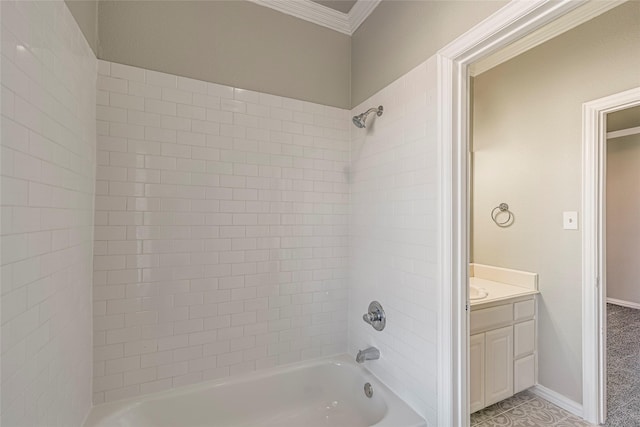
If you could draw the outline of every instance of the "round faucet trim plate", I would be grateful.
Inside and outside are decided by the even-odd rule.
[[[378,331],[382,331],[386,325],[386,316],[384,311],[381,305],[378,301],[373,301],[369,304],[368,313],[363,314],[363,320],[374,328]]]

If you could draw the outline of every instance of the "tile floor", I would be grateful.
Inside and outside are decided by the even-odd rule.
[[[523,391],[506,400],[499,402],[471,415],[471,426],[476,427],[586,427],[591,427],[592,425],[543,399],[536,396],[528,391]]]
[[[608,415],[605,427],[640,427],[640,310],[607,304],[607,317]],[[476,427],[566,427],[570,426],[579,427],[592,425],[528,391],[523,391],[510,398],[486,408],[471,415],[471,426]]]

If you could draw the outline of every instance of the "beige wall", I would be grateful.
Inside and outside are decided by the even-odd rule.
[[[98,0],[64,0],[68,7],[71,13],[85,37],[94,53],[95,55],[97,52],[98,40]]]
[[[431,1],[383,0],[367,19],[352,36],[352,85],[351,89],[352,105],[357,105],[430,57],[447,44],[506,4],[508,1],[459,1],[455,0]]]
[[[640,254],[640,226],[637,221],[640,214],[640,134],[607,140],[607,193],[606,197],[607,219],[607,297],[640,304],[640,264],[637,259]]]
[[[351,44],[349,36],[331,30],[246,1],[103,1],[99,1],[99,58],[105,60],[217,83],[344,108],[350,108],[350,58]]]
[[[474,83],[474,222],[474,262],[538,272],[541,293],[539,311],[539,383],[577,402],[581,402],[581,231],[562,230],[562,211],[580,211],[581,201],[581,111],[582,103],[640,85],[640,56],[636,54],[640,48],[640,2],[629,2],[477,77]],[[515,215],[515,223],[509,228],[498,228],[490,219],[490,210],[501,202],[508,202]]]
[[[65,0],[97,55],[101,59],[228,85],[344,108],[357,105],[431,56],[439,49],[503,6],[507,1],[422,1],[384,0],[351,37],[246,1],[199,1],[177,0],[170,1],[100,0],[96,23],[96,0]]]
[[[629,108],[612,113],[607,116],[607,131],[609,132],[636,127],[640,126],[640,106]]]

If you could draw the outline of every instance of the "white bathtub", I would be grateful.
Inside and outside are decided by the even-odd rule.
[[[303,427],[329,426],[336,427],[426,427],[426,422],[392,392],[372,376],[368,371],[345,356],[340,356],[277,369],[267,372],[254,373],[231,380],[208,382],[136,398],[96,406],[85,423],[85,427]],[[374,392],[371,398],[366,397],[363,389],[366,382],[372,383]]]

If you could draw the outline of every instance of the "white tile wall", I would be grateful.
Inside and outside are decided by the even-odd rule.
[[[2,115],[1,120],[1,176],[0,205],[2,242],[1,263],[1,405],[0,424],[4,426],[80,426],[91,407],[92,351],[91,336],[91,299],[94,185],[96,146],[95,98],[96,59],[63,1],[0,1]]]
[[[348,185],[345,171],[349,158],[349,111],[100,61],[97,97],[98,137],[94,263],[94,402],[98,403],[334,353],[346,352],[348,209]]]
[[[63,2],[50,2],[2,2],[2,410],[2,422],[7,425],[79,425],[90,407],[90,288],[93,190],[95,181],[95,228],[93,286],[93,397],[97,403],[344,351],[347,347],[347,277],[350,273],[349,352],[374,344],[382,350],[382,360],[367,363],[371,370],[435,425],[436,231],[435,70],[430,59],[351,112],[101,61],[95,93],[95,59]],[[373,298],[383,303],[390,321],[381,334],[362,322],[360,316]],[[349,117],[379,103],[386,112],[365,130],[351,128]],[[95,153],[96,123],[99,149]]]
[[[350,247],[349,352],[355,355],[358,350],[373,345],[381,350],[381,360],[367,362],[368,368],[429,421],[430,425],[436,425],[436,344],[438,291],[437,284],[437,199],[436,78],[435,61],[433,57],[408,73],[353,110],[353,116],[378,105],[384,105],[384,114],[380,117],[369,116],[366,129],[352,128],[351,198]],[[387,327],[379,333],[361,320],[371,300],[379,301],[387,313]]]

